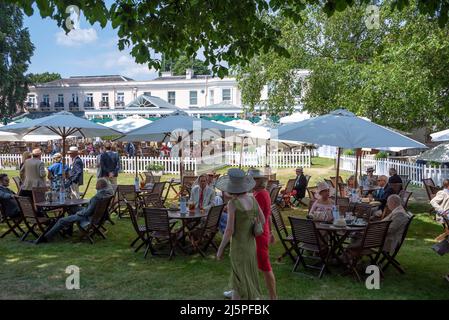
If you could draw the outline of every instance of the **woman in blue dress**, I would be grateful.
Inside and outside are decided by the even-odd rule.
[[[65,164],[63,168],[62,159],[62,155],[59,153],[55,153],[52,158],[54,163],[48,167],[48,179],[50,180],[51,190],[59,193],[62,180],[63,174],[65,179],[68,175],[69,168]]]

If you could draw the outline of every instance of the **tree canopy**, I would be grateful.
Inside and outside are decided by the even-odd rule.
[[[168,59],[162,56],[161,71],[171,71],[175,75],[185,75],[187,69],[193,69],[195,75],[196,74],[205,75],[209,75],[211,72],[205,62],[198,59],[192,58],[188,58],[185,54],[176,59]]]
[[[369,29],[365,21],[366,5],[357,5],[328,17],[315,7],[310,7],[302,12],[302,24],[298,24],[290,19],[278,18],[274,22],[282,31],[283,36],[280,41],[289,51],[290,57],[281,57],[275,52],[262,53],[252,59],[248,66],[239,69],[239,84],[242,90],[242,101],[251,107],[264,102],[271,114],[286,110],[290,111],[299,101],[298,97],[302,93],[301,101],[305,110],[316,115],[326,113],[341,106],[381,124],[404,130],[420,127],[435,129],[445,128],[449,119],[449,76],[446,71],[449,67],[449,28],[440,28],[436,21],[418,13],[416,1],[401,11],[392,11],[390,1],[385,1],[380,7],[378,28]],[[268,99],[261,102],[260,89],[268,83]],[[306,69],[311,72],[305,79],[297,74],[300,69]]]
[[[118,0],[108,7],[104,1],[92,0],[74,0],[69,3],[78,7],[91,24],[98,22],[104,28],[109,21],[116,30],[117,28],[119,50],[123,50],[127,46],[131,46],[131,54],[138,63],[147,63],[150,68],[160,69],[161,60],[154,52],[163,54],[174,59],[184,53],[190,58],[195,58],[198,51],[203,49],[206,65],[211,65],[213,73],[224,77],[228,72],[227,65],[232,66],[245,65],[261,51],[266,52],[273,51],[282,56],[288,56],[288,51],[280,44],[281,31],[265,17],[283,17],[291,19],[297,24],[301,19],[303,11],[311,5],[317,6],[322,13],[331,16],[336,12],[342,12],[358,3],[370,4],[372,0],[301,0],[189,0],[175,1],[171,0],[145,1]],[[37,7],[42,18],[50,17],[66,30],[70,32],[69,14],[67,10],[68,2],[64,0],[6,0],[18,4],[28,16],[34,13],[33,5]],[[449,2],[445,0],[418,0],[417,8],[420,13],[437,20],[441,27],[448,23]],[[395,10],[402,10],[409,5],[410,0],[393,0],[390,6]]]
[[[20,9],[14,5],[0,2],[0,92],[0,112],[2,117],[13,114],[17,111],[17,107],[23,105],[28,91],[27,85],[28,81],[25,75],[31,57],[33,53],[34,47],[30,40],[30,36],[28,30],[23,27],[23,15]]]
[[[28,79],[31,84],[37,84],[44,83],[52,81],[61,79],[61,75],[58,73],[53,73],[46,72],[42,73],[37,73],[35,74],[31,73],[27,75]]]

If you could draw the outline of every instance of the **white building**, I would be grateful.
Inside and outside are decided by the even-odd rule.
[[[108,116],[114,118],[120,115],[140,114],[144,116],[157,116],[161,114],[156,112],[154,106],[138,108],[141,110],[125,110],[125,106],[140,96],[145,95],[159,98],[179,108],[191,110],[191,114],[197,115],[202,114],[240,114],[242,110],[241,96],[235,78],[226,78],[222,79],[206,75],[196,75],[189,68],[184,76],[174,76],[169,72],[162,73],[162,76],[153,80],[143,81],[137,81],[120,75],[100,76],[76,76],[68,78],[31,86],[27,99],[27,106],[29,111],[44,111],[48,112],[65,110],[70,111],[84,111],[87,118]],[[211,112],[205,110],[207,106],[212,106]],[[228,105],[230,110],[226,111]]]

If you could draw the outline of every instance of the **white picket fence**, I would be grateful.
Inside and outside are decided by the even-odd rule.
[[[305,153],[298,153],[294,152],[290,153],[270,153],[267,158],[265,154],[262,155],[255,152],[244,152],[242,158],[242,166],[247,167],[262,167],[269,163],[272,168],[291,168],[299,166],[306,167],[310,167],[311,161],[311,156],[309,152]],[[201,173],[226,166],[238,166],[240,163],[240,152],[225,152],[227,153],[198,158],[183,158],[184,170],[193,171],[196,173]],[[137,159],[133,157],[120,157],[121,172],[130,173],[136,172],[136,165],[139,172],[145,171],[145,168],[150,164],[158,164],[164,166],[164,172],[170,174],[179,174],[180,168],[180,158],[176,157],[138,157]],[[19,154],[0,154],[0,169],[15,169],[21,162],[22,156]],[[97,156],[81,156],[85,166],[85,170],[96,170]],[[42,155],[42,161],[46,163],[52,163],[51,155]],[[71,160],[67,156],[66,163],[70,164]]]
[[[387,159],[378,159],[380,160],[362,157],[362,173],[365,173],[367,167],[374,167],[376,175],[388,175],[389,171],[389,168],[395,168],[399,175],[407,175],[411,181],[412,184],[418,185],[422,185],[422,179],[427,178],[432,178],[436,184],[441,185],[443,180],[449,177],[449,168],[438,166],[430,166],[414,163],[416,162],[409,162]],[[351,172],[355,172],[356,162],[354,156],[341,156],[340,169]]]

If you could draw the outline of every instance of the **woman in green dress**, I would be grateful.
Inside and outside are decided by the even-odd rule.
[[[256,244],[253,232],[253,226],[255,219],[259,219],[263,226],[265,218],[255,198],[247,193],[254,188],[255,182],[251,176],[247,176],[244,171],[237,169],[229,169],[228,174],[218,179],[216,186],[219,189],[232,195],[233,199],[229,201],[227,206],[228,218],[226,229],[224,233],[223,238],[217,253],[217,259],[222,259],[224,250],[230,240],[230,257],[232,270],[231,275],[232,299],[235,300],[241,299],[246,300],[251,300],[260,298],[261,294],[259,282],[257,262]]]

